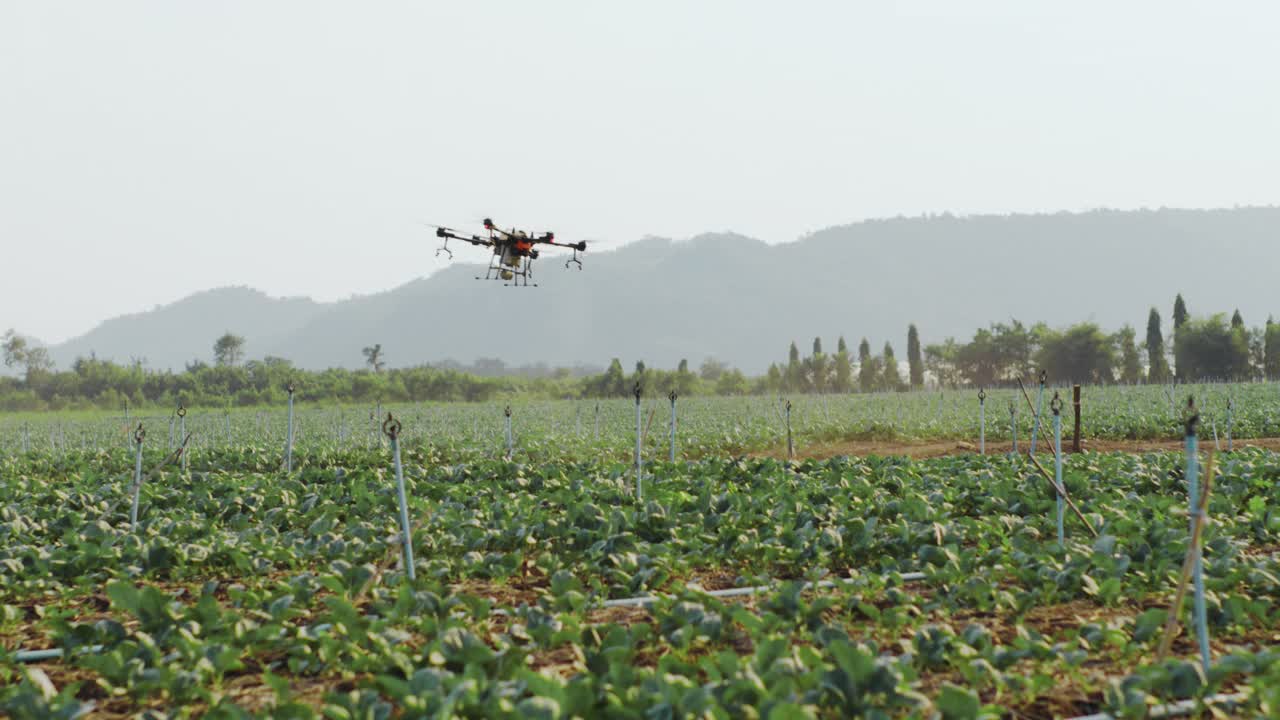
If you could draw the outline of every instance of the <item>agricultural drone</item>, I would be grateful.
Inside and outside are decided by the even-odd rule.
[[[534,235],[513,228],[509,231],[499,228],[487,217],[482,223],[489,236],[475,235],[466,236],[446,227],[433,225],[436,229],[436,236],[443,239],[443,245],[437,250],[436,257],[443,251],[452,259],[452,252],[448,247],[448,240],[452,239],[492,248],[492,254],[484,280],[502,280],[505,286],[529,286],[532,275],[531,267],[534,260],[540,257],[536,245],[547,245],[572,249],[574,255],[564,263],[567,269],[571,263],[576,263],[581,271],[582,265],[577,253],[586,251],[586,242],[570,243],[557,243],[553,232]]]

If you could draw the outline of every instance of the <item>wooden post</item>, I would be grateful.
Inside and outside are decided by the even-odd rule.
[[[1077,453],[1081,453],[1081,386],[1076,383],[1073,387],[1074,427],[1072,447],[1072,452]]]

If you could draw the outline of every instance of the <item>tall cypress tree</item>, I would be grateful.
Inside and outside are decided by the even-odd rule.
[[[862,392],[872,392],[876,384],[876,368],[872,356],[869,341],[864,337],[860,342],[858,354],[859,358],[859,387]]]
[[[1238,307],[1234,312],[1231,321],[1231,325],[1233,329],[1245,328],[1244,321]]]
[[[827,359],[822,350],[822,345],[820,337],[815,337],[813,344],[813,352],[809,361],[810,379],[811,388],[816,392],[821,393],[825,392],[827,385],[827,376],[828,372]]]
[[[922,387],[924,383],[924,367],[921,348],[917,329],[914,324],[910,324],[908,329],[907,348],[910,387],[914,389]]]
[[[883,383],[886,390],[893,391],[897,391],[902,389],[902,382],[893,348],[889,342],[886,342],[884,347],[882,356],[883,360]]]
[[[800,353],[794,341],[790,344],[788,364],[784,378],[784,389],[789,392],[800,392],[803,388],[803,369],[801,364]]]
[[[833,360],[834,364],[834,372],[833,389],[838,393],[849,393],[852,389],[851,360],[845,340],[841,335],[838,341],[838,350]]]
[[[1182,379],[1184,374],[1183,369],[1177,361],[1179,354],[1179,345],[1178,332],[1187,322],[1189,318],[1189,314],[1184,300],[1179,292],[1175,299],[1173,311],[1174,336],[1173,340],[1174,344],[1174,350],[1175,366],[1173,369],[1173,373],[1176,378]]]
[[[1148,371],[1148,382],[1155,383],[1165,383],[1169,378],[1169,370],[1167,360],[1165,356],[1165,347],[1161,327],[1161,316],[1155,307],[1150,309],[1146,333],[1146,348],[1148,355],[1149,366]]]
[[[1176,295],[1173,311],[1173,323],[1175,332],[1184,325],[1189,318],[1189,314],[1184,300],[1180,293]]]
[[[1276,323],[1269,317],[1265,328],[1264,343],[1264,370],[1268,379],[1275,380],[1280,380],[1280,323]]]

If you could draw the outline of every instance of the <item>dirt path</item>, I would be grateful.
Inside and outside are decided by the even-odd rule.
[[[905,456],[916,459],[977,453],[977,443],[957,441],[882,441],[848,440],[816,443],[796,449],[796,459],[824,459],[840,456]],[[1084,452],[1115,452],[1136,453],[1180,451],[1183,447],[1183,440],[1109,440],[1096,439],[1081,441]],[[1234,448],[1257,447],[1280,452],[1280,438],[1238,439],[1234,441]],[[986,448],[988,454],[1006,454],[1011,451],[1011,442],[988,442]],[[786,446],[782,446],[768,450],[752,453],[752,457],[786,458]],[[1049,445],[1040,442],[1037,449],[1049,454]],[[1029,446],[1027,442],[1021,441],[1018,448],[1024,453]],[[1202,438],[1202,447],[1213,447],[1211,439],[1206,443]],[[1064,441],[1064,450],[1068,444]]]

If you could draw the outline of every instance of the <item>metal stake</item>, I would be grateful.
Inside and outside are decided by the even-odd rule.
[[[179,418],[180,428],[179,436],[184,438],[188,436],[185,429],[185,418],[187,414],[187,411],[184,405],[180,404],[177,410],[177,414]],[[187,467],[187,453],[183,452],[181,458],[181,470],[186,473]]]
[[[1229,452],[1233,450],[1233,440],[1232,436],[1234,403],[1233,399],[1228,398],[1227,406],[1226,431],[1227,449]]]
[[[669,461],[674,464],[676,457],[676,439],[677,417],[676,401],[678,396],[676,392],[672,390],[669,395],[671,411],[670,424],[670,454]]]
[[[1074,429],[1072,448],[1073,453],[1080,453],[1082,449],[1081,446],[1081,387],[1078,383],[1073,386]]]
[[[784,406],[787,437],[787,450],[788,464],[794,459],[794,446],[791,419],[791,414],[792,404],[790,400],[787,400]]]
[[[1012,450],[1010,454],[1010,458],[1016,457],[1018,453],[1018,437],[1017,414],[1017,409],[1015,401],[1010,400],[1009,407],[1012,441]]]
[[[1197,428],[1200,418],[1195,406],[1193,397],[1189,397],[1187,406],[1186,433],[1186,474],[1188,486],[1191,532],[1195,532],[1200,504],[1198,471],[1199,469]],[[1207,623],[1207,614],[1203,574],[1202,551],[1197,547],[1193,549],[1195,555],[1193,568],[1194,608],[1196,628],[1201,654],[1203,671],[1207,674],[1210,668],[1211,660]]]
[[[145,431],[141,422],[133,435],[136,443],[134,484],[131,491],[132,501],[130,516],[130,526],[132,531],[136,528],[139,505],[140,488],[142,483],[142,467],[143,445],[145,437]]]
[[[512,412],[509,404],[504,408],[505,424],[505,432],[506,452],[505,459],[510,460],[513,456]]]
[[[642,467],[642,414],[641,403],[642,391],[640,383],[636,382],[634,389],[636,418],[636,446],[635,453],[636,475],[636,495],[638,501],[643,501],[643,491],[642,480],[643,476]]]
[[[394,472],[397,485],[398,500],[404,563],[408,578],[412,581],[416,579],[412,546],[412,538],[407,506],[407,499],[398,438],[402,428],[401,421],[394,419],[389,412],[383,424],[383,431],[390,439],[393,458]]]
[[[985,389],[980,388],[978,396],[980,407],[980,429],[979,448],[980,454],[985,455],[985,400],[986,396]]]
[[[1057,528],[1059,544],[1065,546],[1065,531],[1064,526],[1065,514],[1064,499],[1060,490],[1063,486],[1063,476],[1061,441],[1061,412],[1063,403],[1056,391],[1050,404],[1053,415],[1055,466],[1055,482],[1058,489],[1056,502],[1057,508]]]
[[[287,474],[292,472],[292,454],[294,435],[294,397],[295,387],[293,383],[289,383],[286,388],[288,393],[288,409],[287,432],[285,455],[285,470]]]

